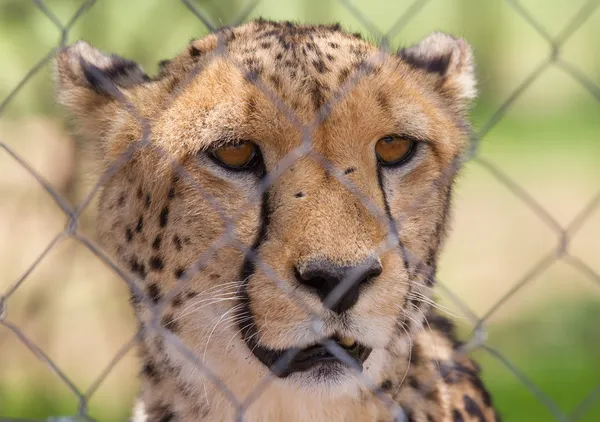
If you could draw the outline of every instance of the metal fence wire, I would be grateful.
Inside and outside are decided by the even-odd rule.
[[[489,172],[556,234],[556,245],[553,251],[534,264],[482,317],[478,316],[443,284],[437,280],[438,289],[462,311],[475,327],[459,353],[482,349],[499,361],[543,404],[557,421],[577,421],[600,400],[600,381],[570,414],[566,414],[550,397],[545,394],[515,365],[501,353],[486,343],[486,322],[502,306],[556,261],[561,260],[600,285],[600,274],[568,250],[570,243],[587,218],[600,206],[600,191],[584,206],[570,224],[563,226],[518,183],[499,167],[478,154],[478,144],[502,119],[518,98],[551,66],[568,74],[600,102],[600,87],[574,65],[561,57],[561,47],[599,6],[600,1],[587,1],[557,35],[553,35],[517,0],[506,0],[513,10],[548,43],[551,52],[508,97],[479,130],[474,133],[473,147],[457,166],[470,159]],[[59,420],[93,420],[88,414],[88,402],[120,359],[133,347],[141,334],[141,329],[120,350],[87,390],[78,389],[67,374],[60,369],[44,351],[33,342],[21,328],[10,321],[10,299],[49,252],[61,241],[68,237],[80,242],[124,280],[133,292],[153,310],[154,318],[143,330],[152,330],[174,346],[201,372],[219,387],[237,410],[238,420],[243,420],[245,411],[273,379],[269,375],[250,396],[241,401],[229,389],[177,336],[159,324],[161,311],[181,289],[182,283],[173,288],[157,305],[152,302],[143,289],[93,242],[78,230],[78,220],[105,181],[116,172],[140,149],[148,148],[169,159],[168,153],[153,143],[149,136],[151,123],[140,116],[130,104],[126,104],[130,111],[140,122],[143,129],[143,136],[110,165],[81,203],[74,207],[28,164],[26,157],[21,157],[0,139],[0,147],[33,176],[51,196],[67,217],[68,223],[24,273],[0,295],[0,325],[9,330],[41,361],[64,382],[78,399],[79,409],[76,416]],[[256,86],[304,135],[302,145],[288,155],[262,184],[262,193],[287,169],[299,158],[310,155],[354,194],[359,195],[358,191],[333,165],[311,148],[311,137],[330,111],[352,88],[378,59],[374,57],[364,65],[364,73],[358,72],[320,109],[314,122],[305,126],[289,107],[258,78],[249,78]],[[85,0],[65,25],[42,0],[34,0],[35,4],[56,27],[61,36],[59,44],[36,64],[0,104],[0,116],[23,87],[66,45],[70,30],[85,13],[95,4],[96,0]],[[339,0],[379,41],[382,52],[388,50],[389,40],[421,12],[429,0],[416,0],[396,22],[388,33],[382,34],[350,0]],[[280,288],[289,293],[289,289],[264,262],[260,261],[227,230],[185,273],[184,280],[190,277],[207,263],[214,251],[225,246],[235,247],[247,254]],[[208,14],[190,0],[180,0],[203,24],[217,35],[220,45],[213,54],[215,58],[223,54],[226,41]],[[398,420],[407,420],[405,413],[369,379],[357,371],[368,386],[388,407]],[[347,353],[334,342],[330,341],[325,345],[331,353],[351,366],[356,365]],[[351,276],[332,291],[326,302],[333,303],[352,285]],[[247,2],[231,26],[235,26],[246,19],[259,1]],[[110,80],[104,80],[105,88],[122,102],[127,102]],[[359,198],[367,208],[373,211],[389,226],[389,221],[365,198]],[[193,181],[182,167],[171,161],[179,176]],[[283,356],[275,366],[285,368],[291,352]],[[205,198],[219,212],[219,204],[202,192]],[[314,316],[314,331],[319,329],[318,317]],[[393,241],[379,245],[384,252]],[[417,259],[406,250],[406,259]],[[390,226],[392,238],[397,240],[397,234]],[[453,168],[441,176],[446,178],[453,172]],[[232,223],[221,213],[225,223]]]

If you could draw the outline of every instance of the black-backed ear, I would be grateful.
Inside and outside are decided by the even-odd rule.
[[[436,79],[437,89],[451,100],[456,102],[462,108],[466,107],[477,95],[475,69],[472,50],[470,46],[465,40],[440,32],[434,32],[415,45],[401,50],[398,54],[401,59],[414,68],[424,71]]]
[[[130,60],[122,58],[116,55],[106,55],[84,41],[78,42],[61,50],[55,60],[55,82],[58,101],[66,107],[70,113],[76,117],[81,128],[85,131],[97,131],[101,120],[110,119],[109,113],[110,105],[116,101],[115,96],[118,91],[127,89],[150,80],[138,64]]]

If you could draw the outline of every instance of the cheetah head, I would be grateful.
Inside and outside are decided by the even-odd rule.
[[[179,56],[161,63],[159,75],[151,78],[134,62],[112,55],[105,55],[82,41],[62,50],[56,60],[58,96],[76,120],[78,129],[96,146],[103,182],[99,199],[98,229],[101,242],[132,282],[132,302],[143,329],[141,347],[147,384],[168,379],[194,389],[205,372],[194,365],[206,367],[236,393],[249,392],[269,373],[280,387],[306,391],[349,392],[364,374],[376,382],[422,320],[428,306],[438,256],[447,226],[451,187],[469,140],[469,126],[464,119],[475,90],[471,49],[463,40],[435,32],[416,45],[391,54],[334,26],[305,26],[259,20],[234,28],[224,29],[191,43]]]

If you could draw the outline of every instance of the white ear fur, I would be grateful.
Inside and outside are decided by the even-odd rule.
[[[439,88],[456,100],[466,102],[476,97],[477,93],[474,61],[471,47],[465,40],[440,32],[436,32],[431,34],[414,46],[399,51],[399,57],[413,67],[435,75],[440,78]]]
[[[127,88],[137,84],[145,82],[150,79],[138,64],[130,60],[122,58],[116,55],[106,55],[84,41],[79,41],[74,44],[61,50],[57,56],[55,63],[56,82],[59,99],[62,103],[68,103],[73,94],[81,98],[87,90],[89,95],[108,95],[112,84],[116,87]]]

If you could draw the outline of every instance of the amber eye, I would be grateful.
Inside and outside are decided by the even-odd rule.
[[[375,151],[378,159],[382,165],[390,166],[393,165],[398,165],[406,161],[412,156],[415,149],[415,141],[397,136],[387,136],[378,140],[375,146]]]
[[[237,170],[250,168],[257,162],[258,154],[258,147],[253,143],[249,141],[239,141],[233,144],[228,144],[215,149],[212,152],[213,157],[221,164],[226,167],[232,169]]]

